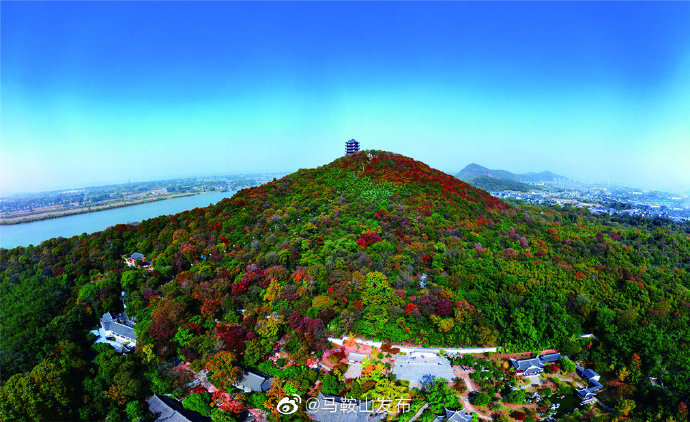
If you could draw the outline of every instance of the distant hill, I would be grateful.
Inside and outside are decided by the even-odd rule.
[[[464,181],[468,181],[482,177],[507,180],[525,183],[552,182],[559,180],[567,179],[566,177],[547,171],[537,173],[535,172],[531,172],[523,174],[517,174],[504,170],[497,170],[489,169],[478,164],[474,163],[468,165],[456,175],[457,178]]]
[[[467,183],[475,187],[489,192],[504,191],[511,191],[526,192],[542,189],[538,186],[532,185],[525,183],[512,180],[498,178],[486,176],[482,176],[466,180]]]

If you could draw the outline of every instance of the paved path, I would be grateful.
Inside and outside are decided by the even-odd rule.
[[[492,420],[492,418],[488,416],[483,415],[477,412],[473,407],[469,401],[469,397],[464,396],[460,398],[464,401],[464,406],[463,406],[468,413],[473,412],[477,414],[480,419],[488,420]],[[474,385],[470,379],[464,374],[458,374],[458,378],[462,378],[467,387],[467,393],[470,394],[476,391]],[[457,366],[453,368],[457,370]]]
[[[527,377],[526,377],[529,381],[531,383],[523,387],[527,388],[530,387],[534,385],[538,386],[541,385],[542,382],[539,376],[529,376]]]
[[[468,377],[463,376],[460,378],[462,378],[468,389],[468,393],[472,393],[477,391],[474,387],[474,385]]]
[[[408,422],[414,422],[423,412],[428,406],[428,403],[425,403],[409,420]]]
[[[460,370],[459,366],[455,365],[453,368],[454,376],[457,378],[461,378],[464,382],[467,387],[466,394],[470,394],[477,391],[477,389],[473,381],[469,377],[470,373],[474,372],[474,368],[467,371]]]
[[[528,357],[533,354],[537,353],[541,355],[549,354],[558,352],[558,349],[546,349],[542,350],[523,352],[519,352],[507,354],[494,355],[495,358],[512,359],[519,359]]]
[[[473,412],[477,414],[477,415],[480,419],[489,420],[494,420],[490,417],[477,412],[473,407],[469,401],[469,398],[465,397],[461,397],[464,403],[463,408],[469,413]]]
[[[496,352],[498,351],[498,347],[470,348],[431,348],[413,347],[398,345],[393,345],[393,347],[399,348],[401,352],[407,353],[416,352],[425,352],[438,353],[442,350],[448,353],[471,354],[475,353]],[[375,341],[357,338],[353,339],[358,343],[364,345],[373,346],[377,348],[381,347],[383,343]],[[329,341],[336,344],[341,345],[348,340],[347,336],[343,338],[328,338]]]

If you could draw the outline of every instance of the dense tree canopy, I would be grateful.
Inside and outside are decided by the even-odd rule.
[[[297,368],[329,347],[326,337],[354,334],[375,339],[443,346],[501,346],[510,352],[558,347],[575,360],[597,361],[597,370],[615,375],[623,366],[636,381],[650,375],[665,380],[664,395],[640,387],[628,393],[618,407],[636,418],[675,414],[690,392],[690,226],[665,221],[589,215],[588,210],[558,207],[510,206],[480,190],[414,160],[392,153],[369,151],[343,157],[324,167],[302,170],[257,188],[245,189],[215,205],[151,219],[135,225],[117,225],[99,233],[48,240],[37,246],[0,251],[0,362],[2,366],[2,411],[8,420],[20,419],[17,408],[39,418],[47,406],[69,419],[95,420],[136,414],[141,405],[127,405],[154,392],[182,394],[187,381],[171,370],[178,360],[189,361],[192,369],[210,369],[209,379],[226,389],[245,367],[261,367],[278,348],[296,364],[276,371],[280,388],[265,397],[276,401],[283,394],[308,391],[317,376]],[[120,291],[125,289],[128,314],[137,320],[138,348],[134,355],[120,356],[109,350],[91,346],[87,331],[94,328],[102,312],[122,310]],[[348,387],[358,397],[376,396],[377,389],[402,396],[399,383],[381,379]],[[120,257],[137,251],[153,259],[153,272],[125,266]],[[331,377],[323,383],[328,392],[342,391],[345,387]],[[596,340],[582,345],[578,336],[594,332]],[[77,350],[68,358],[56,359],[68,346]],[[211,416],[219,420],[229,415],[213,410]]]

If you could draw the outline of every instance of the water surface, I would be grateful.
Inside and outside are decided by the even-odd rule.
[[[85,233],[90,233],[103,230],[116,224],[137,222],[162,215],[174,214],[200,207],[205,207],[218,202],[224,198],[232,196],[237,191],[213,192],[164,200],[94,212],[81,214],[14,225],[0,225],[0,247],[9,249],[19,246],[37,245],[50,238],[61,236],[66,238]]]

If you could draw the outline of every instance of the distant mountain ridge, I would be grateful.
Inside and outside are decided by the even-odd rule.
[[[523,174],[516,174],[506,170],[494,169],[489,169],[480,165],[472,162],[454,176],[461,180],[466,181],[482,177],[487,177],[507,180],[524,183],[553,182],[560,180],[567,180],[567,178],[549,171],[537,172],[530,172]]]

